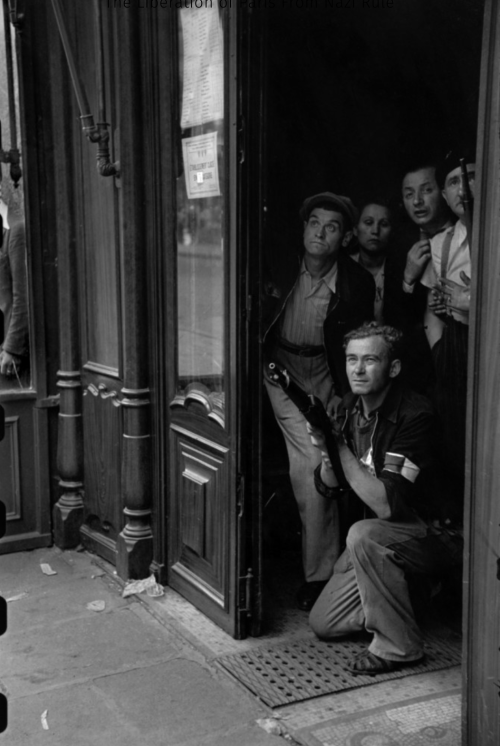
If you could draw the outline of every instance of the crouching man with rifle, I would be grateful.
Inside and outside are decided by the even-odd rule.
[[[312,442],[322,453],[322,460],[316,474],[316,488],[326,497],[337,497],[345,479],[351,490],[350,499],[358,499],[364,504],[365,518],[352,525],[347,536],[346,549],[336,562],[333,574],[310,612],[310,623],[315,633],[322,639],[338,638],[363,629],[374,635],[370,646],[348,665],[353,674],[370,675],[390,672],[406,665],[415,664],[423,658],[422,637],[414,615],[407,582],[408,573],[427,575],[440,574],[460,562],[461,536],[452,532],[443,532],[434,516],[440,514],[427,479],[433,456],[434,412],[427,399],[400,385],[398,381],[401,365],[398,355],[401,333],[391,327],[378,325],[372,321],[345,336],[346,369],[351,391],[341,402],[332,431],[341,468],[339,472],[322,430],[309,424]]]

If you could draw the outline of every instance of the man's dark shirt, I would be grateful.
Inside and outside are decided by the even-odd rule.
[[[372,452],[367,460],[378,479],[384,483],[393,521],[414,520],[414,512],[424,519],[440,517],[433,482],[435,451],[436,420],[432,405],[425,397],[417,394],[396,380],[391,385],[386,397],[377,411],[372,437]],[[351,424],[353,413],[360,403],[359,397],[350,392],[342,401],[338,408],[337,419],[340,423],[349,448],[355,453]]]

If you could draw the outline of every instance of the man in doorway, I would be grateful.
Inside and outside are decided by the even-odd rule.
[[[459,154],[450,151],[438,171],[438,179],[442,188],[443,197],[458,220],[455,224],[431,239],[431,259],[420,281],[427,291],[427,304],[424,320],[427,337],[433,358],[436,382],[435,391],[436,407],[441,420],[450,520],[462,521],[464,482],[468,337],[470,294],[471,262],[469,238],[465,224],[464,191]],[[466,168],[470,190],[474,193],[475,166],[473,158],[466,158]]]
[[[431,257],[430,239],[452,225],[453,219],[436,178],[436,163],[430,163],[422,165],[417,165],[406,172],[403,177],[402,188],[403,201],[406,212],[420,233],[419,239],[411,247],[407,256],[404,277],[404,290],[409,293],[418,290],[418,283]]]
[[[445,535],[431,523],[436,506],[429,491],[426,476],[432,463],[432,446],[435,423],[432,406],[426,398],[402,386],[398,380],[401,367],[398,350],[402,335],[396,329],[371,322],[345,336],[346,368],[351,390],[338,409],[334,428],[340,460],[345,477],[352,490],[351,499],[359,498],[365,509],[365,518],[353,524],[348,533],[346,549],[336,563],[333,574],[311,611],[310,622],[315,633],[322,639],[333,639],[364,630],[374,635],[368,648],[350,662],[349,668],[355,675],[372,675],[389,672],[418,661],[423,657],[422,637],[414,615],[407,579],[408,573],[431,575],[450,569],[460,561],[461,537]],[[339,481],[326,450],[322,432],[310,429],[313,444],[320,450],[322,461],[315,474],[316,486],[326,499],[336,499]],[[456,560],[448,548],[450,541],[457,547]]]
[[[406,357],[405,364],[409,384],[416,390],[427,395],[431,394],[433,383],[433,365],[423,326],[423,320],[426,303],[426,291],[419,282],[430,260],[431,255],[430,240],[453,224],[454,218],[444,199],[436,178],[437,163],[430,160],[414,163],[404,174],[402,182],[402,193],[404,208],[412,223],[408,234],[400,239],[403,250],[401,254],[403,283],[403,291],[401,299],[408,322],[405,326]]]
[[[351,239],[353,226],[357,221],[357,211],[349,198],[326,192],[307,198],[300,211],[303,227],[303,256],[281,268],[280,283],[267,283],[267,304],[264,308],[264,357],[286,368],[292,380],[308,393],[316,396],[330,409],[335,399],[339,400],[348,388],[342,344],[345,332],[373,317],[375,286],[369,273],[340,251]],[[313,471],[321,459],[307,432],[306,420],[283,390],[265,376],[265,383],[276,418],[285,438],[289,459],[290,477],[302,524],[302,558],[305,580],[297,595],[297,605],[304,610],[309,610],[329,578],[340,550],[337,506],[317,493],[314,487]]]

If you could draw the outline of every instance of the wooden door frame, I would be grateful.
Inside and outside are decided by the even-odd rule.
[[[500,467],[498,463],[500,444],[498,400],[500,373],[500,327],[498,319],[500,300],[498,241],[500,202],[500,147],[498,134],[500,122],[500,9],[498,0],[487,0],[484,15],[483,48],[478,133],[474,226],[472,245],[481,249],[472,252],[472,296],[469,343],[465,522],[464,585],[463,730],[463,744],[469,746],[496,746],[500,740],[499,696],[500,670],[498,619],[500,612],[500,598],[498,581],[500,543],[499,524]]]

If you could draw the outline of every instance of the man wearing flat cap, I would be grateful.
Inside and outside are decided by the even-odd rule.
[[[303,256],[290,256],[289,262],[280,268],[280,281],[276,284],[268,283],[266,290],[268,297],[264,309],[264,353],[267,361],[273,361],[286,368],[291,379],[307,393],[317,396],[330,410],[336,397],[341,398],[348,390],[343,343],[345,333],[373,318],[375,286],[370,274],[340,250],[349,243],[358,216],[356,209],[349,198],[324,191],[305,200],[300,211],[303,227]],[[290,477],[302,524],[302,558],[305,580],[297,595],[298,608],[309,610],[331,575],[340,550],[337,504],[319,495],[314,485],[314,471],[320,459],[307,431],[305,418],[281,388],[266,378],[265,383],[276,418],[285,438],[290,466]]]

